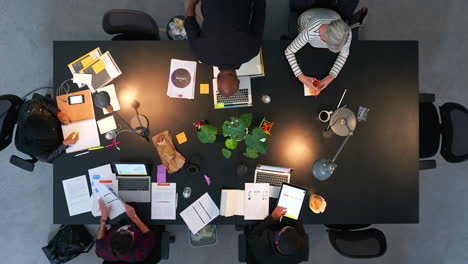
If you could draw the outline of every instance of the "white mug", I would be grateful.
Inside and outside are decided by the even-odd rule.
[[[323,122],[328,122],[330,119],[333,112],[334,111],[330,111],[322,110],[319,114],[319,120]]]

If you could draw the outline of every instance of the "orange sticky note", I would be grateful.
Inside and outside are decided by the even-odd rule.
[[[200,84],[200,94],[209,94],[209,84]]]
[[[176,137],[179,144],[180,144],[184,143],[188,141],[186,136],[184,132],[177,134]]]
[[[311,95],[316,96],[319,94],[313,89],[310,89],[309,87],[309,91]]]

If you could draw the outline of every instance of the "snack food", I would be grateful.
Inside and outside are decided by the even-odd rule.
[[[326,206],[326,202],[324,198],[318,195],[314,195],[314,194],[310,196],[309,203],[309,207],[313,212],[317,214],[322,213],[325,211]]]

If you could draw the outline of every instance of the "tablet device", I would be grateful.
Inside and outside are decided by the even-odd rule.
[[[285,183],[283,183],[280,192],[277,205],[283,207],[287,209],[287,213],[282,217],[294,220],[298,220],[301,210],[303,202],[307,192],[307,189],[302,187],[297,186]]]

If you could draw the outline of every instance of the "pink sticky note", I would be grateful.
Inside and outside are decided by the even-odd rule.
[[[205,175],[204,176],[205,180],[208,185],[212,184],[211,183],[211,181],[209,177]]]
[[[157,166],[157,182],[160,183],[166,183],[166,167],[162,164]]]

